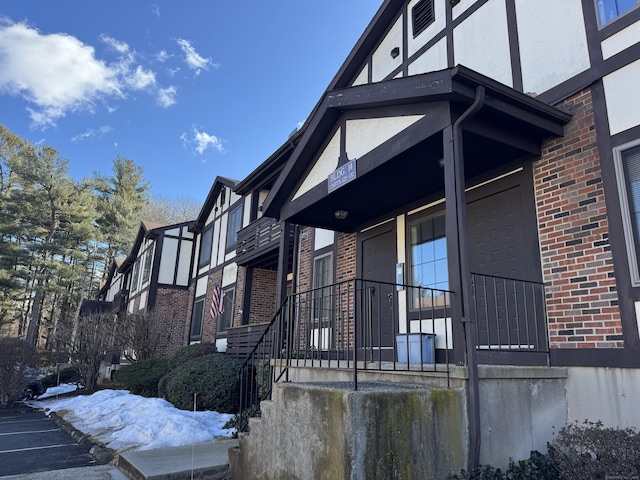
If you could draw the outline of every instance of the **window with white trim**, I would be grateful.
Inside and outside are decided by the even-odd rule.
[[[235,286],[223,288],[223,305],[224,309],[222,315],[221,313],[218,319],[218,331],[222,332],[227,330],[233,326],[233,318],[235,303]]]
[[[448,305],[448,294],[441,290],[448,290],[448,270],[446,240],[445,219],[444,213],[422,219],[409,225],[409,277],[412,285],[421,287],[425,289],[412,289],[411,308],[417,309]]]
[[[640,4],[640,0],[596,0],[596,6],[599,25],[602,26],[610,22],[629,11],[639,6]]]
[[[204,307],[204,299],[200,299],[194,303],[191,321],[190,336],[190,342],[199,341],[202,339],[202,330]]]
[[[632,282],[636,286],[640,286],[640,159],[640,140],[613,149],[616,166],[616,171],[621,202],[622,216]]]
[[[242,203],[228,214],[228,220],[227,230],[226,245],[226,249],[229,250],[233,248],[237,245],[238,233],[242,227],[243,211],[243,205]]]

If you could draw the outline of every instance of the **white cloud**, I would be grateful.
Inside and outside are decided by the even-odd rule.
[[[157,95],[157,104],[162,107],[167,108],[172,105],[176,103],[176,98],[177,90],[175,86],[170,86],[163,89],[159,89]]]
[[[159,19],[160,15],[160,10],[158,5],[156,4],[152,4],[152,13],[158,17]]]
[[[191,138],[184,132],[180,137],[180,138],[186,148],[191,148],[200,155],[203,155],[207,149],[211,148],[215,151],[221,152],[225,151],[224,145],[225,141],[214,135],[209,134],[203,131],[199,131],[197,127],[193,127]]]
[[[174,55],[169,54],[166,50],[162,50],[156,54],[156,59],[161,63],[163,63],[173,56]]]
[[[128,54],[130,50],[128,44],[124,42],[119,41],[111,37],[105,35],[101,35],[100,37],[102,41],[115,51],[123,55]]]
[[[201,70],[208,70],[210,66],[216,68],[220,65],[212,63],[211,58],[205,58],[198,54],[193,46],[192,46],[190,41],[183,39],[177,39],[176,41],[185,55],[185,61],[189,68],[195,71],[196,76],[200,74]]]
[[[92,138],[100,138],[109,133],[113,130],[111,126],[100,126],[97,130],[89,129],[84,132],[79,134],[72,137],[71,141],[75,143]]]
[[[94,112],[99,106],[112,111],[117,107],[111,104],[113,100],[123,100],[129,91],[145,91],[152,95],[165,98],[159,104],[166,107],[175,103],[175,88],[162,89],[158,84],[154,72],[136,64],[135,55],[126,43],[104,35],[100,39],[119,55],[115,62],[108,63],[96,57],[94,48],[65,33],[43,34],[26,24],[0,20],[0,93],[20,97],[28,102],[27,108],[33,127],[44,128],[56,125],[57,120],[75,112]]]
[[[145,70],[142,66],[138,65],[133,73],[126,79],[127,83],[132,89],[139,90],[143,90],[149,87],[156,85],[156,81],[155,74],[149,70]]]
[[[82,141],[97,137],[98,138],[102,137],[113,130],[111,126],[100,126],[97,130],[89,129],[82,133],[76,135],[70,140],[75,143],[78,143]]]

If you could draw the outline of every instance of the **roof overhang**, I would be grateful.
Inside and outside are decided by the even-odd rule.
[[[484,107],[464,127],[463,141],[465,169],[468,178],[493,170],[518,159],[539,157],[543,139],[563,135],[563,127],[570,120],[570,115],[464,67],[460,66],[452,69],[327,92],[321,100],[299,142],[264,205],[266,215],[293,223],[347,232],[352,232],[402,208],[443,190],[444,182],[440,161],[443,155],[442,133],[474,102],[477,86],[485,87]],[[329,180],[321,178],[310,188],[304,181],[315,173],[313,169],[332,141],[340,145],[335,167],[341,167],[352,159],[353,145],[349,146],[349,135],[366,138],[362,120],[380,119],[385,117],[397,119],[413,118],[401,130],[356,156],[356,174],[354,179],[329,192]],[[348,212],[347,218],[337,220],[336,211]],[[370,137],[386,133],[372,130]]]

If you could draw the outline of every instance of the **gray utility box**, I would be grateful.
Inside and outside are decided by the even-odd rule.
[[[418,364],[433,364],[435,360],[434,344],[435,334],[423,333],[407,333],[396,335],[397,351],[397,361],[401,363]]]

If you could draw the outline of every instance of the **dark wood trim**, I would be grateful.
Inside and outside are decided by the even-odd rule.
[[[455,65],[453,35],[453,7],[450,1],[446,1],[445,12],[446,17],[445,20],[445,27],[444,34],[446,37],[445,41],[447,50],[447,67],[452,69]]]
[[[513,88],[519,91],[523,91],[523,81],[518,34],[518,30],[515,1],[506,1],[506,8],[507,26],[508,34]]]
[[[611,137],[611,147],[617,147],[636,140],[640,138],[640,125],[639,125],[619,133]]]
[[[640,8],[636,7],[604,25],[604,26],[598,28],[599,40],[603,40],[615,34],[640,20]],[[593,0],[591,0],[591,10],[593,11],[595,18],[596,26],[598,26],[597,15],[595,11],[595,5]],[[587,2],[590,0],[582,0]],[[585,12],[588,10],[586,7]]]
[[[147,311],[153,310],[155,306],[157,295],[159,272],[160,265],[164,240],[164,235],[160,234],[155,240],[154,243],[155,243],[153,262],[151,266],[150,278],[149,279],[149,297],[147,301]],[[152,250],[150,248],[146,250]]]
[[[550,352],[550,362],[551,366],[568,366],[591,367],[628,368],[640,368],[640,349],[623,348],[625,349],[552,349]]]
[[[600,157],[600,166],[603,183],[609,228],[609,241],[613,259],[617,291],[625,346],[640,348],[640,341],[637,324],[634,301],[640,299],[640,287],[634,287],[631,282],[626,243],[624,231],[613,151],[608,121],[605,96],[603,82],[599,81],[591,88],[596,130],[596,135]]]
[[[239,266],[238,268],[245,268],[245,282],[243,292],[242,305],[241,324],[245,325],[249,324],[250,320],[251,306],[251,296],[253,281],[254,267],[243,267]]]
[[[588,51],[591,68],[595,65],[600,65],[602,61],[601,38],[598,26],[597,13],[596,13],[594,0],[582,0],[582,8],[584,17]]]

